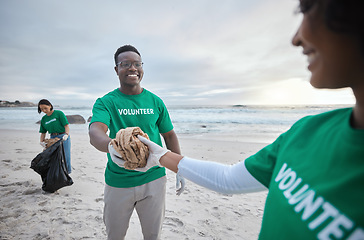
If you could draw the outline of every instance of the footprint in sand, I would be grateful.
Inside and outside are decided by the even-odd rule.
[[[43,207],[44,206],[48,203],[48,201],[44,201],[39,203],[38,204],[38,205]]]
[[[6,159],[2,160],[2,162],[7,166],[9,166],[11,164],[12,160]]]
[[[176,227],[180,227],[184,226],[184,224],[180,219],[171,217],[165,217],[164,225]]]
[[[23,194],[24,195],[31,195],[37,193],[41,193],[41,189],[40,188],[37,188],[33,189],[29,189],[24,191]]]

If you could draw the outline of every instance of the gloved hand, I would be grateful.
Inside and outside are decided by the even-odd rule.
[[[113,147],[111,143],[109,143],[108,148],[112,161],[120,167],[124,168],[125,161],[122,157]],[[152,167],[157,166],[155,165],[161,166],[159,162],[157,163],[153,157],[151,158],[151,153],[150,151],[149,157],[148,157],[146,166],[142,168],[138,168],[134,169],[136,171],[145,172],[148,170]],[[148,141],[150,140],[145,139]],[[169,151],[168,149],[167,151]],[[153,159],[151,160],[149,159]],[[159,158],[158,159],[159,161]]]
[[[110,154],[112,161],[120,167],[121,167],[125,168],[124,167],[125,162],[120,154],[120,153],[117,152],[113,147],[111,143],[111,141],[108,145],[108,150]]]
[[[46,143],[44,142],[40,142],[40,144],[43,148],[44,150],[46,147]]]
[[[147,160],[147,165],[154,166],[159,165],[157,166],[162,166],[159,161],[161,157],[165,155],[167,152],[171,152],[168,149],[161,147],[157,144],[139,135],[138,136],[139,140],[149,147],[149,156]]]
[[[63,141],[66,141],[67,140],[69,135],[68,134],[64,134],[62,138]]]
[[[177,172],[176,179],[176,195],[178,195],[178,196],[184,191],[185,185],[185,179],[178,173]]]

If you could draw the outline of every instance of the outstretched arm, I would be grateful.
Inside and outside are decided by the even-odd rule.
[[[108,129],[107,125],[103,123],[99,122],[95,122],[90,125],[89,130],[90,143],[97,149],[100,151],[104,152],[108,152],[108,145],[111,140],[111,139],[106,133]]]
[[[139,138],[143,143],[147,144],[154,158],[159,159],[160,164],[190,180],[200,185],[215,191],[228,194],[237,193],[244,193],[264,190],[267,188],[256,180],[246,169],[244,162],[240,162],[234,165],[226,165],[214,162],[204,161],[192,159],[193,158],[184,157],[176,153],[163,151],[163,148],[148,140],[139,136]]]
[[[225,165],[221,163],[197,160],[185,157],[178,163],[178,173],[190,180],[202,186],[220,193],[228,194],[243,193],[247,193],[265,190],[266,188],[251,175],[246,168],[244,162],[239,162],[233,165]]]
[[[176,173],[178,172],[178,165],[181,160],[182,160],[183,156],[180,155],[172,152],[167,152],[166,154],[161,157],[159,161],[161,165],[167,168]]]

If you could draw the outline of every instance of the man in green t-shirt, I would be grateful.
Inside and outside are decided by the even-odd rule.
[[[103,152],[107,152],[108,160],[105,172],[104,217],[108,239],[124,239],[134,207],[140,219],[144,239],[159,239],[164,217],[165,205],[165,188],[166,179],[164,167],[156,166],[144,172],[126,169],[114,162],[108,150],[110,142],[119,130],[124,128],[138,126],[149,136],[152,141],[162,146],[161,134],[162,135],[167,148],[173,152],[180,154],[180,148],[177,136],[173,129],[172,123],[167,110],[162,100],[156,95],[141,87],[140,83],[143,77],[143,65],[141,56],[137,49],[129,44],[119,48],[114,55],[115,67],[120,83],[120,87],[97,99],[93,107],[93,114],[89,129],[90,142],[97,149]],[[109,130],[109,136],[105,133]]]

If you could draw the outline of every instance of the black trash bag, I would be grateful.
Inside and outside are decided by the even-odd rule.
[[[32,160],[30,168],[31,168],[40,175],[43,183],[42,188],[44,191],[52,193],[63,187],[72,185],[73,183],[72,178],[68,174],[67,168],[65,162],[65,157],[63,145],[62,140],[59,140],[51,146],[39,154]]]

